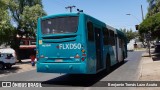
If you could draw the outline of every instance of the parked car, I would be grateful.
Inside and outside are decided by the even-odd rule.
[[[13,66],[11,65],[15,65],[16,61],[16,58],[15,51],[12,49],[0,49],[0,70],[3,70],[6,66],[6,68],[10,68]]]
[[[155,44],[155,52],[158,53],[160,52],[160,41],[157,40]]]
[[[135,41],[133,38],[127,45],[127,50],[130,51],[134,51],[134,47]]]

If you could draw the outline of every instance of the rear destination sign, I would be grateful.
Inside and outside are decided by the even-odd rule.
[[[72,43],[68,44],[59,44],[57,47],[57,48],[62,49],[81,49],[81,44],[79,43]]]

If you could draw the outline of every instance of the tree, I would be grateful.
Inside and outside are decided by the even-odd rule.
[[[38,20],[39,16],[43,16],[45,14],[41,12],[43,12],[43,9],[42,11],[41,6],[37,4],[38,5],[31,6],[33,7],[26,6],[24,9],[24,11],[22,15],[21,14],[22,20],[22,26],[23,24],[22,28],[25,29],[24,35],[27,37],[35,37],[35,28],[37,25],[37,18]]]
[[[159,12],[160,12],[160,0],[147,0],[147,1],[149,4],[148,10],[147,17],[151,16]]]
[[[133,30],[132,29],[128,30],[124,28],[125,29],[120,29],[121,32],[122,30],[123,34],[124,32],[129,42],[131,39],[136,39],[134,38],[138,37],[138,32],[133,32]]]
[[[153,21],[153,17],[150,17],[146,19],[139,25],[139,32],[141,36],[143,33],[147,33],[148,31],[152,31],[150,30],[154,28],[152,27],[154,23]]]
[[[7,33],[10,32],[11,32],[12,28],[10,21],[9,12],[8,14],[7,8],[7,4],[5,0],[1,0],[0,3],[0,45],[6,42],[7,42],[7,41],[9,37],[7,37]]]
[[[147,0],[147,1],[149,4],[149,9],[151,9],[155,6],[155,2],[158,0]]]
[[[147,16],[145,20],[143,20],[143,21],[139,26],[139,33],[141,37],[142,40],[144,36],[144,34],[145,34],[149,32],[151,32],[152,38],[154,39],[158,37],[160,37],[157,33],[157,31],[160,32],[158,31],[160,28],[160,0],[147,0],[149,4],[149,6]]]
[[[13,26],[12,24],[13,29],[12,32],[9,33],[8,31],[7,35],[8,39],[7,41],[9,42],[6,42],[7,44],[8,45],[15,50],[17,55],[17,59],[21,62],[20,58],[19,57],[19,49],[21,40],[23,36],[30,37],[35,37],[35,33],[37,21],[38,17],[41,17],[46,14],[45,13],[43,9],[42,2],[41,0],[6,0],[8,8],[8,10],[11,15],[11,20],[12,18],[11,22],[14,24],[16,24],[16,26]],[[18,38],[16,37],[19,36]]]
[[[147,18],[140,24],[139,31],[139,32],[142,37],[144,33],[148,33],[149,32],[154,33],[152,32],[159,31],[160,29],[160,13],[156,13],[158,14],[154,14],[154,15]],[[152,34],[152,36],[153,38],[160,37],[160,36],[156,34]]]

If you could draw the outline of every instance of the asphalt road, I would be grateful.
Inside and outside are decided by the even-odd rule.
[[[134,88],[123,87],[111,87],[113,88],[107,87],[101,87],[106,85],[100,85],[105,83],[102,82],[109,81],[137,81],[139,77],[140,74],[139,73],[141,69],[141,56],[143,52],[135,51],[137,52],[129,52],[128,54],[128,58],[126,59],[124,64],[120,64],[113,66],[111,72],[109,73],[101,72],[95,75],[77,75],[59,74],[55,74],[41,73],[37,73],[36,70],[33,70],[21,73],[13,74],[8,76],[0,77],[0,81],[38,81],[42,83],[47,86],[53,86],[51,87],[32,88],[0,88],[0,90],[39,90],[67,90],[97,90],[101,89],[108,90],[128,90],[132,89],[134,90]],[[98,85],[99,87],[97,87]]]

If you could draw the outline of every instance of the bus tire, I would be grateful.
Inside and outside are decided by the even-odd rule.
[[[0,62],[0,70],[3,70],[4,68],[5,67],[3,62]]]
[[[122,63],[124,63],[125,55],[124,57],[124,53],[123,51],[122,59]]]
[[[109,72],[110,72],[111,68],[111,66],[110,55],[107,55],[106,60],[106,71]]]

